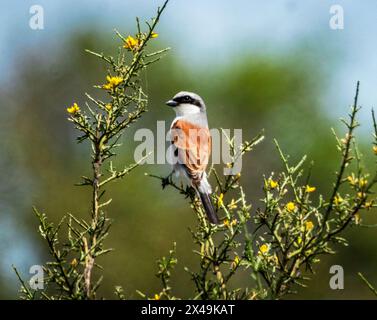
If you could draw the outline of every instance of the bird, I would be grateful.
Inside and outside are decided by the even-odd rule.
[[[211,151],[212,142],[207,119],[206,106],[202,98],[196,93],[185,91],[181,91],[175,95],[172,99],[166,102],[166,105],[172,107],[176,115],[170,126],[170,135],[172,146],[173,173],[177,176],[181,176],[185,177],[194,189],[202,204],[209,221],[213,224],[219,224],[220,222],[211,200],[212,189],[207,177],[206,170],[208,164]]]

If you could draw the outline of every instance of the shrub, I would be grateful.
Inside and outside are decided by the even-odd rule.
[[[221,225],[212,225],[207,221],[202,207],[191,188],[179,185],[169,177],[151,176],[160,180],[163,187],[173,187],[187,198],[197,218],[197,226],[191,232],[198,261],[198,272],[185,268],[195,285],[195,290],[189,298],[196,299],[279,299],[292,292],[299,286],[307,285],[309,277],[323,254],[334,254],[334,244],[348,244],[342,233],[351,226],[360,224],[361,213],[376,206],[372,193],[376,180],[376,170],[370,175],[365,171],[355,138],[355,130],[359,125],[357,121],[359,86],[358,82],[353,105],[347,120],[342,120],[348,132],[341,138],[334,133],[340,156],[340,162],[330,196],[322,196],[310,180],[310,170],[304,171],[305,156],[297,163],[291,163],[275,139],[276,148],[283,165],[283,172],[267,174],[263,180],[264,196],[259,206],[249,202],[242,186],[242,174],[221,176],[213,165],[208,173],[216,184],[213,196],[213,201],[222,220]],[[78,142],[90,141],[92,176],[83,176],[79,186],[89,187],[91,195],[91,216],[87,219],[80,219],[69,213],[55,226],[36,207],[34,211],[39,221],[39,233],[46,242],[51,258],[44,266],[44,290],[33,290],[14,269],[21,283],[21,299],[97,299],[96,292],[102,280],[98,258],[112,251],[104,245],[111,225],[106,208],[111,201],[105,194],[105,188],[109,183],[122,179],[144,160],[117,170],[112,163],[119,139],[130,126],[141,118],[148,105],[148,97],[142,87],[141,72],[158,60],[167,49],[147,53],[148,43],[158,36],[154,30],[166,5],[167,0],[144,32],[137,18],[137,34],[125,36],[116,32],[122,44],[116,58],[88,50],[87,51],[107,64],[108,72],[105,83],[95,87],[108,93],[106,102],[87,94],[88,102],[84,108],[75,103],[67,109],[71,121],[79,133]],[[159,259],[157,276],[161,281],[162,287],[160,293],[139,293],[143,298],[162,299],[179,299],[174,294],[174,287],[170,279],[177,262],[174,245],[168,256]],[[226,165],[232,169],[237,160],[253,150],[265,137],[261,134],[239,145],[224,133],[232,154],[232,161]],[[230,281],[240,273],[247,283],[241,287],[234,287]],[[377,154],[377,126],[373,112],[374,139],[371,153]],[[121,287],[116,287],[115,291],[120,299],[126,298]]]

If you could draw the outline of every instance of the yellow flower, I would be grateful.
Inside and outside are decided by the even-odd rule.
[[[262,255],[266,254],[269,250],[270,248],[268,244],[264,244],[260,246],[259,250],[259,254],[263,254]]]
[[[138,39],[133,37],[130,34],[126,39],[124,44],[123,46],[124,48],[129,50],[133,50],[139,46],[139,41]]]
[[[160,300],[161,298],[160,294],[155,294],[153,300]]]
[[[106,78],[108,82],[108,83],[103,85],[102,87],[107,90],[109,90],[113,89],[118,86],[122,81],[123,83],[123,78],[116,76],[107,76]]]
[[[296,207],[296,205],[292,202],[290,202],[286,204],[286,209],[288,212],[292,212],[295,211]]]
[[[76,267],[78,263],[76,258],[75,258],[70,262],[72,263],[70,263],[72,267]]]
[[[334,201],[335,205],[338,205],[343,202],[343,198],[339,195],[337,195],[336,197],[335,195]]]
[[[223,206],[223,199],[224,195],[222,192],[219,197],[218,195],[217,207],[219,208]]]
[[[353,176],[348,176],[347,179],[351,185],[355,185],[357,183],[357,179],[354,179],[356,178],[352,175]]]
[[[228,227],[233,226],[235,226],[237,223],[238,222],[237,219],[233,219],[231,222],[229,219],[225,219],[223,222],[224,226]]]
[[[72,115],[76,114],[81,111],[80,110],[80,109],[78,105],[76,104],[78,103],[74,103],[73,105],[67,108],[67,112]]]
[[[372,209],[373,203],[372,201],[368,201],[370,202],[365,202],[364,207],[365,209],[369,210],[371,207]]]
[[[271,189],[275,189],[278,185],[278,182],[271,179],[269,181],[269,185]]]
[[[230,162],[226,163],[226,165],[227,168],[232,168],[233,166],[234,165]]]
[[[373,146],[373,151],[376,156],[377,154],[377,146]]]
[[[305,224],[305,228],[307,231],[311,231],[314,227],[314,226],[313,222],[309,220],[310,221],[306,221]]]
[[[238,266],[240,262],[240,258],[236,255],[231,265],[232,267],[232,269],[234,269]]]
[[[360,224],[361,220],[361,218],[359,214],[357,212],[354,216],[355,224],[358,224],[356,225]]]
[[[307,193],[311,193],[315,191],[316,189],[316,187],[311,186],[307,185],[305,189],[306,194]]]
[[[151,33],[151,38],[156,38],[160,35],[158,33],[154,32]]]
[[[366,179],[362,178],[359,180],[359,184],[360,188],[362,188],[366,186],[368,182]]]
[[[358,198],[364,198],[366,194],[362,192],[358,192],[357,195]]]
[[[112,109],[112,105],[109,103],[105,105],[105,107],[107,111],[111,111]]]
[[[236,202],[233,198],[230,203],[228,205],[228,209],[233,210],[231,209],[236,209],[237,207],[237,206]]]

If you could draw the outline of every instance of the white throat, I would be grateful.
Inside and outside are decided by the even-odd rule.
[[[194,114],[199,114],[200,112],[200,108],[192,104],[181,104],[178,106],[174,107],[175,112],[177,117],[181,117]]]

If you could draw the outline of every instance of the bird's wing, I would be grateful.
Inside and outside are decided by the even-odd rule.
[[[203,128],[181,119],[174,122],[171,128],[171,132],[172,142],[177,149],[178,163],[184,164],[190,177],[195,178],[195,177],[200,178],[202,173],[204,172],[208,164],[211,151],[211,137],[208,128]]]

